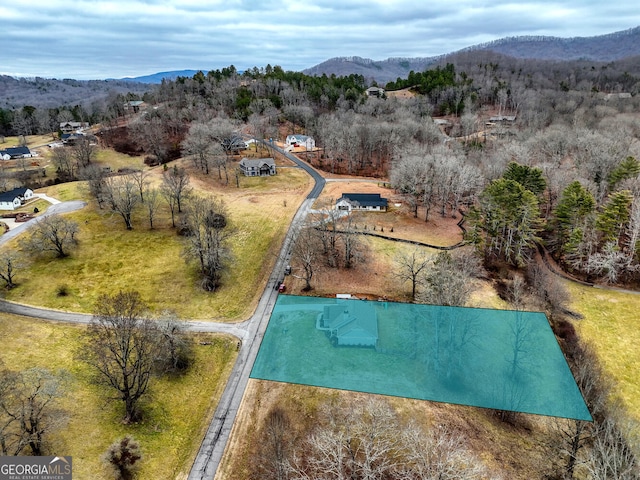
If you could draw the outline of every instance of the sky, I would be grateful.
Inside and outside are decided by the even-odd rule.
[[[382,60],[391,57],[429,57],[448,53],[473,45],[505,37],[525,35],[547,35],[560,37],[593,36],[629,29],[640,25],[640,8],[635,0],[602,1],[598,0],[519,1],[511,0],[151,0],[0,0],[0,74],[29,77],[95,79],[131,77],[181,69],[211,70],[233,65],[238,69],[279,65],[285,70],[301,71],[333,57],[354,56]]]

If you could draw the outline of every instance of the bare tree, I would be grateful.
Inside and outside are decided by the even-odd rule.
[[[426,433],[412,423],[402,430],[402,444],[405,450],[405,459],[401,468],[401,478],[410,478],[418,480],[474,480],[484,478],[486,471],[479,460],[463,444],[461,435],[447,427],[440,425],[434,426]]]
[[[451,480],[478,480],[486,476],[486,471],[479,460],[466,449],[457,433],[443,426],[437,426],[426,432],[415,424],[403,422],[387,402],[375,397],[371,397],[355,405],[344,406],[336,405],[325,406],[321,409],[317,427],[293,455],[290,464],[290,478],[297,480],[324,479],[346,480],[359,479],[368,480],[394,478],[430,480],[434,479]]]
[[[293,427],[285,411],[279,407],[274,407],[268,412],[265,423],[260,433],[260,444],[261,446],[258,457],[255,462],[256,472],[260,479],[269,480],[286,480],[290,478],[289,475],[290,471],[288,463],[293,449],[294,441],[292,437]]]
[[[159,339],[159,347],[158,358],[156,361],[161,372],[182,372],[188,369],[193,360],[192,344],[185,334],[184,324],[180,322],[174,312],[164,311],[157,320]]]
[[[81,168],[86,167],[90,164],[93,159],[95,155],[95,146],[88,138],[83,136],[84,137],[79,137],[71,148],[75,159],[77,164]]]
[[[182,143],[182,148],[183,154],[192,158],[195,166],[200,169],[206,174],[208,174],[212,156],[212,148],[216,142],[213,137],[213,133],[208,124],[197,122],[191,124],[187,137]]]
[[[573,345],[569,345],[567,353],[570,360],[571,369],[577,384],[595,421],[591,422],[571,419],[553,419],[550,440],[548,447],[552,461],[561,472],[562,478],[573,479],[576,471],[580,469],[584,473],[593,439],[595,425],[607,417],[607,402],[610,397],[610,385],[603,373],[596,354],[591,348],[584,344],[580,343]]]
[[[136,180],[131,175],[118,177],[109,177],[105,179],[104,184],[103,195],[106,203],[113,212],[121,216],[125,224],[127,230],[133,229],[132,220],[132,216],[140,201],[138,192],[136,189]]]
[[[147,189],[149,173],[150,172],[146,170],[140,169],[132,173],[131,176],[137,185],[140,197],[140,202],[144,202],[144,194]]]
[[[311,281],[313,277],[319,259],[318,254],[321,247],[318,240],[318,233],[312,225],[304,225],[297,234],[295,243],[292,252],[292,257],[294,261],[300,264],[303,272],[302,277],[305,281],[304,291],[308,291],[312,289]]]
[[[184,169],[174,166],[173,168],[164,172],[163,179],[160,191],[169,205],[172,218],[172,224],[175,228],[175,213],[181,213],[184,200],[190,193],[191,189],[189,185],[189,175]]]
[[[394,259],[395,267],[393,276],[403,283],[408,281],[411,282],[412,290],[412,300],[416,301],[417,287],[423,283],[426,274],[426,270],[431,262],[431,258],[422,250],[416,247],[410,252],[400,252]]]
[[[640,478],[640,462],[634,452],[630,439],[633,435],[637,435],[637,429],[625,431],[611,418],[607,418],[597,426],[588,463],[588,470],[593,480],[634,480]]]
[[[51,155],[51,159],[59,178],[63,180],[70,180],[74,179],[77,172],[77,162],[69,148],[63,147],[53,148]]]
[[[158,335],[155,323],[145,316],[147,310],[138,293],[133,291],[121,292],[111,296],[104,294],[97,299],[92,320],[88,329],[83,347],[83,359],[96,370],[98,381],[116,392],[117,398],[123,402],[125,408],[124,423],[131,423],[140,417],[138,402],[146,394],[158,351]]]
[[[147,189],[145,195],[146,199],[144,204],[149,222],[150,229],[153,229],[153,223],[156,217],[160,203],[160,191],[156,188],[151,189]]]
[[[103,195],[105,180],[107,176],[106,172],[98,165],[93,164],[79,170],[79,177],[83,180],[87,182],[87,186],[89,190],[89,193],[98,203],[99,208],[103,208],[104,199],[104,195]]]
[[[33,253],[54,252],[58,258],[63,258],[67,256],[70,248],[74,247],[78,243],[75,237],[78,232],[78,224],[59,215],[49,215],[38,218],[37,223],[30,228],[30,236],[26,242],[26,248]]]
[[[39,368],[32,368],[18,373],[6,372],[0,372],[0,454],[5,455],[23,455],[25,447],[29,447],[31,454],[36,456],[43,455],[43,442],[46,435],[53,430],[62,426],[66,420],[66,414],[58,408],[57,402],[65,393],[66,377],[64,373],[55,375],[45,369]]]
[[[463,306],[468,302],[469,298],[475,287],[470,271],[465,266],[466,263],[463,257],[451,255],[449,252],[444,251],[437,254],[425,276],[425,287],[423,291],[419,293],[417,297],[420,302],[437,305],[454,306]]]
[[[341,220],[341,231],[340,238],[343,248],[344,254],[343,258],[344,262],[344,268],[352,268],[365,260],[365,255],[364,238],[356,232],[355,227],[357,219],[357,214],[352,212]]]
[[[197,261],[202,278],[201,282],[203,290],[214,291],[220,286],[223,272],[228,263],[230,255],[227,243],[232,231],[228,224],[227,212],[223,202],[214,198],[195,196],[190,199],[184,220],[187,233],[187,243],[185,249],[185,254],[188,259]]]
[[[24,263],[22,257],[12,250],[4,250],[0,255],[0,277],[5,283],[5,287],[8,291],[16,286],[15,279],[16,271],[19,271],[23,267]]]
[[[569,294],[562,280],[548,269],[538,264],[533,264],[528,267],[527,276],[528,282],[531,286],[532,291],[542,303],[543,307],[552,313],[561,313],[566,311],[570,298]]]

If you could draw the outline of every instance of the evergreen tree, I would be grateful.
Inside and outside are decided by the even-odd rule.
[[[470,226],[467,236],[468,240],[477,244],[486,254],[495,255],[516,266],[523,266],[528,260],[528,252],[535,244],[540,214],[537,197],[533,193],[514,180],[501,178],[493,181],[480,195],[480,207],[469,216]]]
[[[541,169],[537,167],[532,167],[525,165],[521,165],[515,162],[510,162],[506,170],[503,175],[503,178],[516,181],[522,185],[522,186],[536,195],[542,194],[546,188],[546,183]]]
[[[595,205],[595,200],[592,194],[578,181],[573,181],[564,190],[554,213],[554,217],[551,224],[554,229],[554,235],[560,250],[564,252],[568,251],[575,242],[581,240],[587,217],[591,215],[594,211]]]
[[[621,234],[624,232],[625,227],[629,220],[633,198],[631,192],[627,190],[612,193],[602,209],[596,220],[596,227],[602,236],[602,243],[605,244],[609,242],[618,242]]]
[[[619,164],[609,175],[607,179],[608,181],[610,190],[613,190],[617,184],[624,180],[635,177],[640,174],[640,162],[632,156],[629,156]]]

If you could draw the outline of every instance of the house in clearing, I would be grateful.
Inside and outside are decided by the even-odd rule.
[[[61,122],[59,126],[59,130],[64,134],[76,132],[89,128],[89,122],[77,122],[69,121],[67,122]]]
[[[388,201],[386,198],[382,198],[379,194],[345,193],[344,193],[341,198],[338,199],[336,203],[336,208],[340,210],[345,210],[349,211],[353,210],[382,212],[387,211]]]
[[[313,150],[315,147],[315,141],[312,137],[305,135],[298,134],[296,135],[287,135],[285,142],[287,146],[302,147],[306,148],[308,150]]]
[[[369,97],[384,97],[385,93],[385,89],[375,86],[373,86],[368,88],[365,92],[365,94]]]
[[[30,188],[20,187],[7,192],[0,193],[0,210],[14,210],[22,205],[25,201],[33,198],[33,192]]]
[[[335,345],[344,346],[376,347],[379,338],[377,316],[374,306],[367,302],[344,301],[337,304],[324,306],[323,311],[316,317],[316,328],[325,332],[330,339]]]
[[[273,158],[269,158],[249,159],[245,157],[240,161],[239,166],[245,176],[265,176],[276,175],[276,165]]]
[[[144,101],[136,100],[132,100],[124,103],[123,106],[126,111],[130,111],[134,113],[138,113],[145,105]]]

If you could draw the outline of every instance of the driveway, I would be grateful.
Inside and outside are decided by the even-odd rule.
[[[47,210],[47,211],[31,220],[23,223],[16,222],[11,219],[6,219],[2,220],[9,226],[10,230],[0,237],[0,245],[5,243],[14,238],[39,221],[43,218],[50,215],[57,214],[67,213],[79,210],[85,206],[86,206],[86,202],[75,200],[77,201],[71,201],[61,202],[45,195],[40,197],[52,203],[52,204]]]

